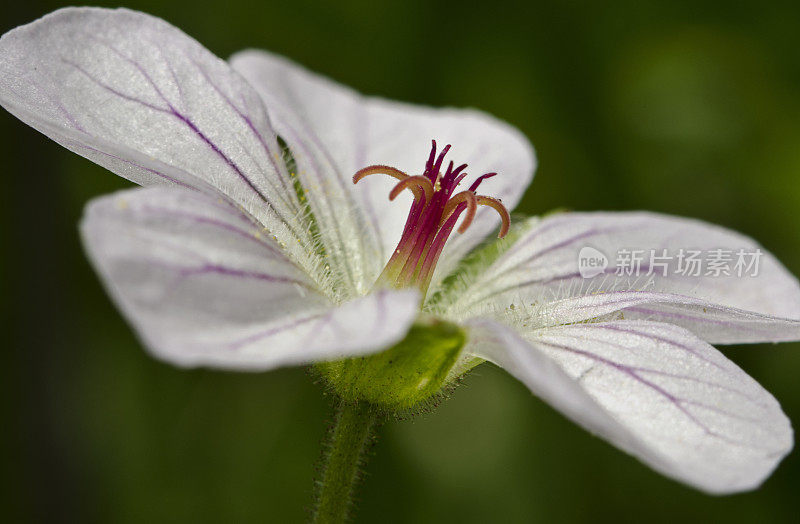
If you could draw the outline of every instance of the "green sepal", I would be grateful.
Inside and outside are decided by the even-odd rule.
[[[346,402],[366,402],[388,412],[395,413],[414,409],[435,397],[453,377],[451,371],[458,362],[466,340],[466,334],[458,325],[436,319],[419,322],[412,326],[405,339],[385,351],[369,356],[316,364],[314,369],[327,383],[334,393]]]

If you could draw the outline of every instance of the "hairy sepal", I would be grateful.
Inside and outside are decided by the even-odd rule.
[[[455,324],[436,319],[422,320],[411,327],[405,339],[383,352],[369,356],[317,364],[315,370],[334,393],[346,402],[366,402],[388,413],[397,413],[413,411],[433,400],[456,376],[451,372],[459,364],[466,341],[466,332]]]

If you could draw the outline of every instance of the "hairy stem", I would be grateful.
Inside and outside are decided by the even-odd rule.
[[[328,435],[324,454],[321,461],[322,469],[321,478],[317,484],[313,522],[319,524],[337,524],[345,522],[350,515],[352,499],[369,446],[373,439],[376,426],[377,415],[373,407],[366,403],[350,403],[338,401],[335,407],[336,412],[333,426]]]

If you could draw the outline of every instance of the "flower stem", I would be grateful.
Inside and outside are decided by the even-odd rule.
[[[317,524],[337,524],[345,522],[350,515],[352,499],[369,446],[373,440],[377,419],[377,414],[374,408],[366,403],[349,403],[339,400],[335,406],[336,413],[333,426],[328,435],[324,454],[321,460],[322,468],[322,476],[316,487],[316,505],[312,521]]]

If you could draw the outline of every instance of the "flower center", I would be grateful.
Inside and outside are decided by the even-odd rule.
[[[456,193],[456,189],[466,176],[467,163],[454,168],[452,160],[443,174],[441,169],[450,145],[445,146],[437,156],[437,147],[434,139],[430,154],[421,175],[411,176],[398,169],[384,165],[368,166],[358,171],[353,177],[353,182],[357,183],[367,175],[382,174],[397,178],[398,182],[389,194],[389,199],[393,200],[404,190],[412,191],[414,199],[399,243],[379,278],[377,284],[400,288],[416,286],[425,294],[429,285],[437,262],[446,242],[463,213],[464,217],[458,229],[458,233],[464,233],[472,223],[478,206],[483,205],[491,207],[499,213],[502,220],[499,237],[504,237],[508,231],[510,223],[509,213],[499,199],[475,194],[482,181],[497,174],[487,173],[477,178],[467,190]]]

